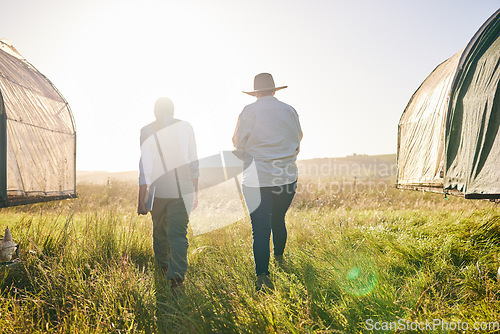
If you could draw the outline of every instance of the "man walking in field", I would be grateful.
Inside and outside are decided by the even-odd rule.
[[[280,101],[274,97],[275,92],[288,86],[275,87],[273,76],[268,73],[261,73],[254,77],[254,90],[244,93],[257,97],[257,101],[245,107],[239,117],[233,138],[233,142],[235,149],[234,154],[245,162],[242,183],[242,191],[250,214],[253,237],[253,249],[256,277],[256,289],[274,288],[269,278],[270,238],[272,232],[274,258],[279,265],[285,265],[283,256],[287,238],[287,232],[285,222],[285,216],[295,194],[298,176],[296,163],[296,159],[299,152],[302,133],[298,115],[294,108]]]
[[[154,107],[155,121],[141,129],[141,154],[139,183],[138,214],[145,215],[151,210],[153,225],[153,246],[156,260],[163,273],[170,282],[174,293],[182,286],[188,266],[187,257],[188,244],[187,233],[190,212],[197,206],[198,180],[199,173],[195,139],[193,130],[189,122],[174,119],[174,105],[170,99],[164,97],[157,100]],[[152,199],[146,206],[146,195],[148,191]]]

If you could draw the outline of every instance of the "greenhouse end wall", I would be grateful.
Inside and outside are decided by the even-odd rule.
[[[0,124],[0,175],[0,207],[40,202],[51,200],[76,197],[76,134],[73,116],[68,103],[51,82],[18,54],[11,52],[6,52],[4,47],[0,52],[0,92],[2,98]]]

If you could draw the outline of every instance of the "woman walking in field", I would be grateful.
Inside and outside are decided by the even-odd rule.
[[[233,137],[233,144],[236,149],[233,153],[244,162],[244,169],[242,183],[242,191],[250,214],[253,237],[253,249],[256,277],[256,289],[273,288],[269,275],[270,244],[270,237],[272,232],[274,257],[278,264],[284,265],[284,253],[287,237],[285,217],[296,191],[298,177],[296,159],[299,152],[302,133],[298,115],[294,108],[280,101],[274,97],[275,92],[288,86],[275,87],[273,76],[268,73],[261,73],[254,77],[254,90],[244,93],[257,97],[257,101],[245,107],[239,117]]]

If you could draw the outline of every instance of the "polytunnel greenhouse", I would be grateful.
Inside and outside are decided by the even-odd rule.
[[[0,45],[0,207],[3,207],[76,197],[76,133],[74,120],[69,104],[50,81],[19,54],[9,41],[1,40]]]
[[[500,13],[499,9],[483,24],[464,49],[439,65],[427,78],[413,95],[401,117],[398,130],[398,161],[397,188],[423,190],[460,195],[472,199],[500,199]]]

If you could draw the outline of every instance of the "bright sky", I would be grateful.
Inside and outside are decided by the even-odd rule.
[[[176,117],[189,121],[194,126],[200,159],[232,148],[231,139],[238,115],[246,104],[255,100],[240,91],[253,89],[253,77],[260,72],[272,72],[277,85],[289,85],[287,89],[277,92],[277,98],[292,105],[298,111],[304,134],[299,159],[345,156],[351,154],[384,154],[396,152],[398,121],[412,94],[437,65],[464,47],[479,28],[498,8],[498,0],[422,0],[418,1],[380,0],[339,1],[335,0],[182,0],[92,0],[78,1],[56,0],[0,0],[0,38],[7,38],[28,61],[49,78],[68,101],[73,111],[77,128],[77,170],[136,171],[140,154],[139,133],[141,127],[154,120],[153,105],[157,97],[171,97],[176,107]]]

